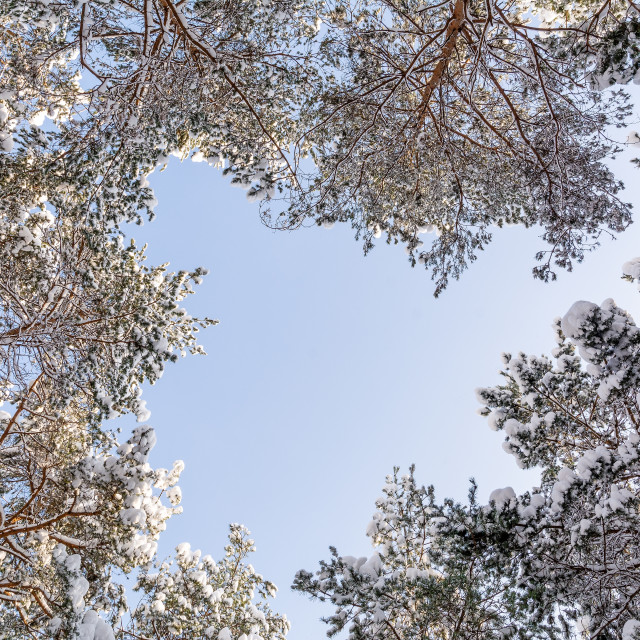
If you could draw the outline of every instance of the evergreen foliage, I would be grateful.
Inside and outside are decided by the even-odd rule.
[[[0,412],[0,636],[86,639],[203,637],[221,640],[283,640],[289,623],[266,604],[276,589],[246,562],[254,546],[243,526],[232,524],[224,558],[218,562],[183,543],[166,563],[157,558],[158,537],[180,504],[180,460],[170,470],[151,467],[154,430],[141,424],[124,443],[104,422],[127,412],[148,421],[141,385],[155,382],[179,355],[203,353],[196,334],[215,320],[193,318],[180,306],[207,271],[168,273],[166,265],[146,266],[145,250],[126,238],[121,225],[153,218],[156,201],[147,177],[174,156],[214,164],[261,206],[264,222],[279,227],[348,222],[369,251],[378,237],[405,244],[411,264],[421,263],[432,273],[438,294],[489,243],[494,228],[515,224],[543,229],[535,276],[554,279],[554,266],[570,269],[603,235],[623,231],[631,221],[630,207],[619,198],[620,184],[603,163],[620,149],[608,138],[611,127],[625,125],[629,110],[626,95],[610,86],[636,80],[640,63],[637,8],[630,0],[564,2],[368,0],[109,0],[0,0],[0,401],[9,410]],[[504,356],[504,385],[478,390],[491,426],[505,433],[505,448],[523,468],[540,467],[542,486],[518,496],[509,488],[494,491],[488,505],[480,504],[473,484],[466,504],[436,500],[434,490],[418,486],[413,472],[389,476],[368,533],[376,550],[370,558],[341,557],[335,549],[317,574],[300,571],[293,588],[334,605],[329,634],[347,630],[353,640],[448,638],[630,638],[640,636],[639,512],[640,442],[640,331],[628,313],[607,301],[576,304],[557,325],[553,357]],[[118,576],[136,571],[140,604],[130,607]],[[639,261],[625,266],[628,279],[639,279]],[[428,246],[418,236],[434,233]]]
[[[322,562],[318,572],[299,571],[293,588],[335,606],[335,612],[324,620],[330,624],[329,636],[346,628],[351,639],[428,638],[585,638],[606,640],[635,638],[640,628],[640,430],[639,379],[640,330],[629,314],[607,299],[602,305],[578,301],[556,325],[556,343],[551,357],[503,354],[505,384],[477,390],[490,426],[505,433],[504,449],[523,467],[541,470],[541,485],[519,496],[509,487],[492,492],[488,505],[480,504],[472,483],[468,504],[436,501],[433,488],[417,486],[413,471],[401,477],[397,469],[389,476],[367,532],[376,552],[369,558],[342,557],[333,548],[331,560]],[[638,260],[624,266],[630,278],[638,278]]]

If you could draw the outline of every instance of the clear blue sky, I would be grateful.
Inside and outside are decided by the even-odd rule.
[[[640,254],[639,229],[634,225],[616,242],[607,241],[571,274],[561,273],[557,283],[544,284],[531,279],[534,252],[542,247],[535,230],[496,230],[495,241],[458,283],[454,282],[438,301],[432,297],[433,285],[424,270],[409,268],[403,248],[381,245],[365,258],[349,227],[301,229],[295,232],[273,232],[262,226],[255,208],[215,170],[203,164],[173,162],[166,172],[151,177],[159,202],[156,221],[131,231],[138,242],[149,241],[150,264],[169,261],[174,269],[206,266],[212,272],[185,305],[192,314],[219,318],[220,324],[201,335],[208,356],[187,358],[169,367],[161,381],[145,393],[159,442],[151,463],[167,467],[176,458],[187,463],[182,482],[184,514],[172,520],[160,546],[164,555],[183,539],[215,557],[222,555],[228,522],[241,522],[251,530],[259,548],[252,565],[280,588],[273,608],[287,614],[293,624],[290,640],[320,640],[327,630],[318,620],[324,610],[288,590],[297,569],[314,569],[333,544],[344,554],[368,555],[371,549],[364,533],[386,475],[397,465],[404,469],[414,462],[419,482],[436,485],[437,495],[464,499],[470,476],[476,477],[484,500],[494,488],[510,485],[521,491],[535,483],[535,474],[522,472],[501,448],[502,435],[490,431],[484,418],[478,417],[474,388],[498,383],[502,351],[547,353],[554,347],[551,322],[579,298],[599,302],[610,296],[640,319],[640,296],[634,286],[620,280],[622,262]],[[640,179],[626,157],[615,164],[617,173],[634,187]],[[624,199],[640,204],[639,189],[628,187]]]

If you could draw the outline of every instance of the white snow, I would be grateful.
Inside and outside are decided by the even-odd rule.
[[[492,491],[489,498],[489,502],[494,502],[498,508],[501,508],[512,503],[515,505],[516,501],[516,496],[515,492],[511,486],[503,488],[499,488]]]
[[[90,610],[85,613],[82,623],[78,627],[78,640],[114,640],[114,636],[113,631],[109,625],[93,610]]]
[[[581,328],[584,323],[586,318],[598,308],[598,305],[587,301],[576,301],[562,319],[561,326],[563,333],[570,338],[575,338],[579,336],[581,332]]]

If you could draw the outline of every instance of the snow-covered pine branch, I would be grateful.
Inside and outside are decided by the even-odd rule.
[[[0,207],[0,367],[2,398],[27,411],[32,402],[49,415],[71,403],[87,405],[87,420],[102,420],[130,410],[144,420],[147,412],[140,397],[142,381],[154,382],[162,375],[166,361],[174,361],[180,354],[204,352],[196,341],[198,329],[213,323],[210,319],[193,319],[180,305],[207,272],[203,269],[170,273],[166,265],[151,267],[145,265],[144,250],[124,241],[122,235],[88,224],[78,211],[92,187],[82,189],[83,177],[65,172],[61,184],[51,179],[48,194],[29,193],[27,188],[6,199]],[[65,180],[79,177],[81,184],[65,184]]]
[[[1,491],[0,502],[4,518],[0,530],[0,625],[6,634],[11,630],[16,638],[27,632],[63,634],[70,638],[88,606],[106,612],[112,622],[117,621],[127,607],[123,587],[113,581],[115,572],[128,572],[152,561],[157,549],[157,538],[171,515],[180,511],[176,485],[183,463],[177,462],[172,470],[154,469],[148,463],[149,454],[155,443],[154,431],[146,426],[138,427],[127,442],[120,445],[112,438],[103,437],[103,442],[97,446],[88,436],[87,426],[73,421],[73,417],[64,415],[53,421],[34,413],[17,421],[12,431],[0,444]],[[13,417],[2,411],[0,422],[4,427]]]
[[[640,64],[635,7],[629,0],[601,3],[476,2],[469,0],[427,4],[414,0],[252,0],[243,3],[158,0],[126,2],[3,0],[0,39],[3,73],[0,91],[0,146],[9,157],[21,138],[50,137],[51,154],[28,170],[30,178],[71,163],[86,168],[98,161],[104,168],[86,212],[88,218],[113,221],[139,218],[151,201],[141,201],[134,188],[123,211],[115,206],[116,194],[175,155],[221,166],[252,200],[263,202],[262,217],[271,226],[293,228],[310,221],[329,226],[338,220],[351,223],[368,252],[378,238],[405,244],[411,264],[422,263],[436,280],[436,293],[461,273],[502,225],[540,226],[546,247],[539,252],[535,276],[553,279],[555,266],[570,269],[604,235],[622,232],[630,222],[629,206],[618,198],[620,185],[602,162],[617,151],[605,133],[608,125],[624,123],[629,108],[622,92],[604,96],[602,86],[630,81]],[[285,212],[274,200],[284,198]]]
[[[225,168],[233,184],[248,190],[252,199],[261,200],[285,185],[295,185],[295,165],[287,147],[300,136],[296,113],[317,72],[309,62],[309,43],[318,29],[316,0],[252,0],[239,3],[160,0],[135,0],[131,2],[75,2],[71,0],[2,0],[1,7],[0,55],[4,64],[0,95],[0,144],[3,151],[11,153],[22,131],[41,127],[49,117],[57,130],[55,165],[80,157],[83,165],[92,161],[92,155],[110,154],[116,164],[126,164],[133,179],[165,163],[172,154],[182,158],[191,156]]]
[[[494,2],[463,0],[424,3],[420,0],[331,0],[321,14],[325,27],[320,35],[325,71],[322,82],[316,83],[302,111],[306,143],[314,163],[302,192],[293,192],[289,211],[269,220],[274,226],[291,227],[310,219],[327,227],[338,221],[351,224],[368,252],[380,238],[405,245],[411,265],[422,264],[436,281],[436,295],[471,263],[500,227],[507,225],[540,226],[546,247],[537,254],[536,278],[555,278],[554,268],[570,268],[597,244],[601,236],[623,231],[630,222],[630,207],[619,198],[620,185],[603,161],[617,152],[606,128],[624,123],[629,108],[621,91],[607,97],[593,86],[593,55],[617,28],[631,29],[635,8],[631,1],[612,2],[608,20],[597,18],[601,3],[551,3],[565,20],[544,25],[534,12],[548,13],[549,3],[505,0]],[[611,54],[605,67],[619,60]]]
[[[255,549],[246,527],[233,523],[230,527],[229,541],[223,558],[217,562],[209,555],[203,556],[199,550],[192,550],[188,543],[179,544],[174,559],[157,563],[156,567],[141,574],[136,588],[142,595],[142,599],[132,612],[130,625],[121,632],[122,638],[143,637],[159,640],[166,637],[185,638],[212,638],[216,640],[283,640],[290,627],[286,617],[272,612],[266,601],[276,594],[276,587],[257,573],[246,560]]]
[[[371,558],[340,556],[335,549],[316,573],[300,571],[293,586],[311,597],[333,603],[336,612],[326,618],[330,635],[347,628],[350,640],[372,640],[440,638],[447,640],[481,638],[632,640],[640,629],[640,330],[629,314],[607,299],[602,305],[578,301],[555,325],[557,345],[551,357],[503,354],[505,384],[477,390],[490,426],[505,433],[504,449],[524,468],[540,468],[542,485],[519,496],[509,487],[492,491],[488,505],[479,504],[473,483],[468,504],[435,501],[433,488],[418,487],[413,473],[389,476],[367,532],[375,549]],[[637,260],[624,265],[629,279],[638,278]]]
[[[485,530],[495,528],[491,513],[487,518],[475,499],[475,486],[470,493],[470,505],[465,507],[450,500],[438,505],[432,487],[426,488],[416,484],[413,467],[407,475],[400,475],[397,468],[386,480],[382,496],[376,502],[376,511],[366,530],[374,548],[371,557],[340,556],[333,547],[330,561],[322,561],[318,572],[299,571],[292,588],[321,601],[330,602],[336,611],[322,620],[330,625],[328,636],[347,630],[350,640],[401,640],[481,638],[495,639],[508,637],[511,633],[514,615],[509,598],[509,578],[513,569],[503,562],[497,562]]]

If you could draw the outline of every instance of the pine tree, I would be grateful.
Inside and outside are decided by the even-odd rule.
[[[435,501],[434,491],[417,485],[413,470],[406,476],[389,476],[368,531],[376,552],[368,559],[340,556],[335,549],[316,574],[300,571],[293,587],[315,599],[326,600],[335,605],[335,613],[327,618],[330,636],[347,627],[351,639],[425,638],[586,638],[606,640],[635,638],[640,631],[640,407],[640,367],[640,330],[629,314],[607,299],[602,305],[578,301],[556,325],[556,345],[551,357],[503,354],[505,384],[477,390],[490,426],[505,433],[504,449],[524,468],[540,468],[542,485],[519,496],[509,487],[493,491],[488,504],[480,504],[473,483],[468,504]],[[637,259],[624,266],[630,279],[640,276]]]
[[[606,11],[594,3],[570,4],[571,22],[556,17],[541,25],[540,13],[549,18],[549,3],[456,1],[425,3],[418,0],[328,1],[321,16],[326,26],[319,46],[326,63],[322,82],[316,83],[303,112],[307,144],[314,162],[303,193],[293,193],[292,206],[272,224],[288,227],[309,219],[326,226],[338,222],[350,222],[368,252],[379,238],[405,245],[411,265],[423,264],[436,280],[436,295],[488,245],[495,229],[507,225],[540,226],[548,248],[539,251],[534,276],[544,279],[555,278],[555,266],[570,269],[603,235],[621,232],[630,222],[629,206],[619,199],[619,184],[602,162],[618,150],[610,140],[607,129],[624,124],[628,112],[624,94],[603,95],[593,85],[617,57],[592,43],[607,40],[620,24],[631,25],[634,7],[628,2],[613,3],[606,20],[597,17]],[[614,76],[622,81],[630,78],[627,73]]]
[[[28,169],[29,182],[36,167],[48,174],[66,165],[101,166],[85,214],[115,221],[136,218],[149,206],[142,196],[145,175],[174,155],[220,166],[252,201],[261,201],[263,221],[274,227],[295,228],[310,220],[328,226],[338,221],[351,223],[368,252],[378,238],[405,244],[411,264],[424,264],[436,281],[436,293],[457,277],[489,242],[495,229],[506,225],[541,226],[544,243],[533,274],[543,279],[554,278],[556,266],[569,269],[605,236],[623,231],[631,221],[629,206],[619,198],[620,184],[603,163],[620,149],[610,141],[609,128],[623,125],[630,110],[622,90],[606,96],[599,89],[633,79],[640,62],[634,38],[638,28],[634,5],[626,0],[604,3],[471,2],[423,3],[413,0],[330,0],[253,0],[241,3],[157,0],[141,2],[82,3],[3,0],[0,54],[5,62],[0,99],[0,143],[7,154],[23,138],[49,137],[49,153]],[[115,206],[120,191],[129,191],[124,211]],[[44,134],[41,125],[47,117],[53,121]]]

